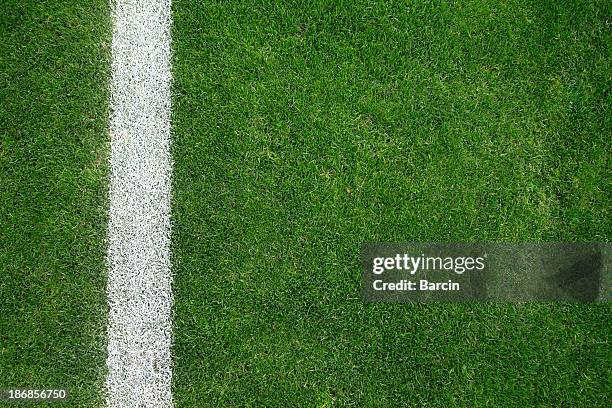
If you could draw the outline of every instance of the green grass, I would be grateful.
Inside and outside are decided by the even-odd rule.
[[[106,225],[107,119],[107,74],[109,66],[110,11],[106,0],[84,1],[29,1],[4,0],[0,6],[0,186],[0,387],[66,387],[71,395],[70,402],[52,405],[90,407],[101,401],[101,381],[104,377],[105,296],[104,237]]]
[[[610,149],[610,7],[607,2],[477,1],[453,2],[403,1],[223,2],[174,0],[173,44],[175,49],[173,255],[175,279],[175,397],[178,407],[227,406],[438,406],[608,406],[610,402],[610,306],[605,304],[363,304],[359,299],[359,244],[366,241],[610,241]]]

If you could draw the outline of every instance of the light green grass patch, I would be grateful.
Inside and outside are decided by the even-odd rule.
[[[364,305],[358,298],[359,275],[358,248],[363,241],[607,241],[611,238],[606,150],[609,146],[609,10],[603,3],[571,2],[544,5],[535,1],[403,2],[256,1],[196,2],[175,0],[173,42],[175,47],[173,261],[175,280],[175,396],[178,406],[550,406],[602,406],[609,396],[609,305],[504,304]]]

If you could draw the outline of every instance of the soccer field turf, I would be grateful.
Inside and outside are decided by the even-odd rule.
[[[91,406],[102,401],[100,383],[104,380],[105,330],[105,267],[104,263],[107,198],[106,174],[107,166],[107,100],[108,46],[110,38],[110,15],[107,0],[57,2],[3,0],[0,6],[0,211],[0,387],[68,387],[75,406]]]
[[[362,242],[610,242],[610,21],[612,9],[607,1],[475,1],[172,1],[172,156],[173,392],[175,407],[576,406],[610,405],[610,304],[504,303],[365,304],[359,297],[360,276],[359,249]],[[108,105],[110,9],[106,1],[87,2],[4,2],[0,7],[1,54],[0,159],[0,387],[68,387],[72,398],[55,406],[104,406],[106,324],[105,259],[108,203]]]

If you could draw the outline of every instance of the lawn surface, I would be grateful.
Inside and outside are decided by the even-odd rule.
[[[105,268],[104,264],[107,197],[107,74],[109,67],[110,12],[107,0],[67,1],[3,0],[0,6],[0,176],[0,387],[43,387],[68,388],[71,402],[51,405],[90,407],[100,401],[105,368]]]
[[[610,8],[605,2],[471,1],[450,3],[422,1],[227,1],[223,2],[174,0],[174,142],[173,265],[175,277],[175,397],[178,407],[289,406],[608,406],[610,402],[610,306],[599,304],[364,304],[358,299],[360,243],[368,241],[610,241],[610,174],[606,156],[610,133]]]

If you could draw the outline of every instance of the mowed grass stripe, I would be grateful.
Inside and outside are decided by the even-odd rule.
[[[113,5],[112,68],[110,134],[111,138],[110,177],[109,246],[108,254],[109,272],[107,291],[109,304],[108,349],[107,406],[120,408],[141,407],[171,407],[171,315],[172,300],[169,245],[170,235],[170,181],[171,177],[170,136],[170,0],[117,0]]]
[[[74,0],[65,2],[29,0],[5,0],[0,3],[0,188],[0,387],[45,388],[67,388],[71,397],[67,402],[53,403],[54,407],[91,407],[103,404],[105,342],[105,240],[107,211],[108,93],[110,34],[110,12],[107,0]]]
[[[359,245],[365,241],[610,241],[608,173],[606,167],[610,128],[608,86],[609,9],[602,2],[474,1],[449,3],[424,1],[250,1],[200,2],[174,1],[174,63],[176,102],[173,114],[174,196],[175,347],[174,397],[181,407],[218,406],[605,406],[609,393],[609,305],[501,304],[364,305],[359,299]]]

